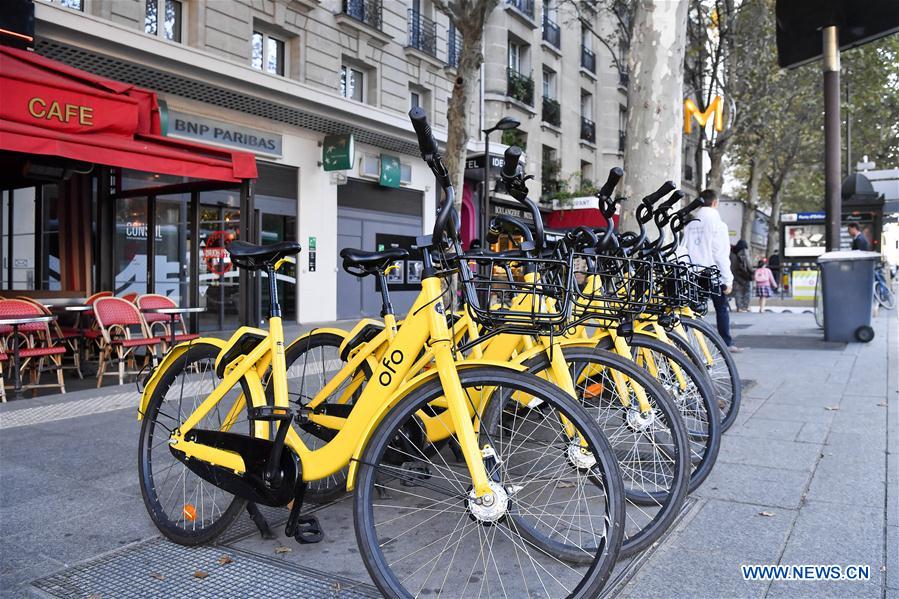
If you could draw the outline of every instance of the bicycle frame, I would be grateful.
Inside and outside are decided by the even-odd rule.
[[[435,377],[439,377],[447,410],[435,418],[454,431],[466,461],[476,496],[492,492],[472,420],[474,408],[465,396],[459,379],[453,354],[453,341],[446,322],[439,278],[432,276],[422,280],[422,290],[406,318],[384,350],[371,379],[372,384],[366,385],[348,417],[339,419],[322,415],[315,421],[336,428],[337,434],[331,441],[316,450],[310,450],[291,426],[284,443],[297,454],[302,464],[304,481],[323,479],[349,465],[348,490],[353,489],[357,461],[374,429],[392,407],[410,391]],[[289,407],[282,322],[278,316],[269,319],[269,332],[244,326],[231,337],[234,341],[244,332],[254,332],[265,337],[254,349],[226,365],[223,379],[172,436],[171,446],[189,456],[241,473],[247,472],[242,458],[236,453],[188,441],[183,437],[243,379],[249,391],[249,401],[254,408],[267,404],[262,378],[271,365],[272,372],[273,406]],[[144,391],[139,414],[143,414],[150,396],[166,366],[190,347],[190,343],[178,345],[155,372]],[[437,371],[427,372],[406,381],[422,347],[430,347]],[[254,436],[267,439],[269,422],[256,422]],[[471,365],[485,365],[522,370],[505,363],[479,360],[465,363]],[[228,413],[239,414],[246,399],[241,394]],[[341,372],[358,365],[367,357],[356,356]],[[230,343],[215,340],[209,342],[221,348],[219,360]],[[203,338],[192,343],[207,342]]]

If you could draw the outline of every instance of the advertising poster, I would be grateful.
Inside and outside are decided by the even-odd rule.
[[[392,248],[399,248],[406,249],[409,253],[409,257],[404,260],[400,260],[395,263],[398,268],[391,269],[387,276],[388,289],[399,291],[416,291],[420,289],[421,273],[423,266],[421,251],[413,249],[416,238],[412,236],[378,233],[375,237],[376,251],[382,251]],[[380,286],[375,277],[375,286],[376,292],[380,293]]]
[[[815,297],[815,291],[818,274],[818,270],[797,270],[792,272],[792,291],[794,299],[804,299],[813,300]]]
[[[784,257],[814,257],[822,254],[826,251],[825,230],[825,224],[796,224],[784,226]]]

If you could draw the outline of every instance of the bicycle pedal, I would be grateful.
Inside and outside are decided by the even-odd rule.
[[[313,544],[322,541],[324,537],[324,533],[318,520],[314,515],[302,515],[297,519],[294,537],[299,544]]]

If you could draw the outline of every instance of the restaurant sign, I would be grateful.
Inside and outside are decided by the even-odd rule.
[[[237,148],[259,154],[274,156],[283,156],[283,140],[282,135],[248,127],[241,126],[205,117],[168,110],[168,136],[197,140]]]

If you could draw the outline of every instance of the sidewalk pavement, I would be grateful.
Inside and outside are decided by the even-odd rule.
[[[899,338],[895,313],[882,312],[874,323],[877,335],[871,344],[824,344],[810,314],[733,314],[734,336],[745,351],[735,356],[746,388],[740,417],[723,439],[719,460],[710,478],[691,498],[681,519],[666,538],[619,572],[613,591],[621,597],[899,597],[899,477],[897,473]],[[212,548],[183,548],[161,540],[145,512],[136,477],[137,447],[136,392],[133,385],[18,401],[0,406],[0,596],[173,596],[243,597],[262,590],[247,585],[263,578],[285,580],[284,595],[295,597],[302,582],[317,575],[327,586],[303,587],[311,597],[339,589],[342,594],[370,594],[369,581],[355,545],[350,498],[323,508],[317,513],[327,533],[322,544],[302,546],[283,538],[283,524],[277,540],[263,541],[245,516]],[[743,582],[739,566],[753,564],[869,564],[871,579],[865,582]],[[271,523],[284,522],[286,511],[267,511]],[[225,566],[218,561],[226,553],[233,561]],[[197,569],[209,576],[196,578]]]

